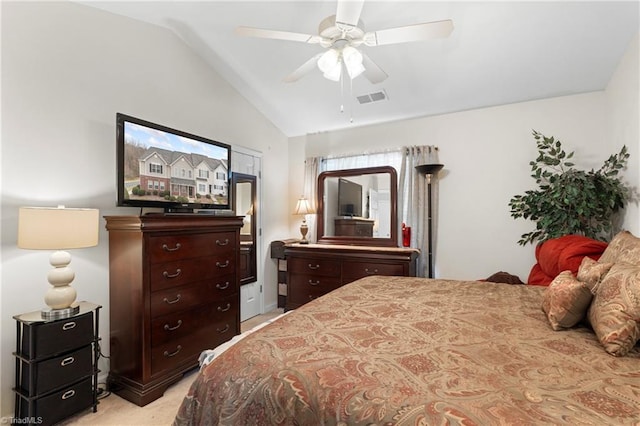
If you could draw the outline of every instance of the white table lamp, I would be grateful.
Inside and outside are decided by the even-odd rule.
[[[304,197],[300,197],[297,202],[296,207],[294,214],[303,216],[303,220],[300,227],[300,231],[302,235],[302,240],[298,242],[301,244],[308,244],[309,242],[306,237],[308,230],[308,226],[306,222],[306,214],[315,213],[309,201]]]
[[[46,319],[65,318],[74,315],[78,312],[78,305],[74,303],[76,296],[76,291],[70,284],[75,276],[74,271],[68,266],[71,261],[71,255],[64,250],[68,249],[92,247],[98,245],[99,210],[93,209],[66,208],[62,206],[56,207],[20,207],[19,212],[18,239],[18,247],[25,249],[39,249],[56,250],[50,257],[50,263],[54,268],[48,272],[48,281],[52,286],[45,295],[45,303],[50,308],[42,310],[42,317]]]

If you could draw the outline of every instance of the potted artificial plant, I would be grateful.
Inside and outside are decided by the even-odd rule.
[[[539,187],[537,190],[528,190],[522,195],[516,195],[509,202],[512,217],[530,219],[536,223],[536,229],[521,236],[517,244],[524,245],[572,234],[582,235],[594,239],[609,240],[612,235],[614,215],[623,208],[631,193],[629,187],[623,183],[618,174],[626,165],[629,155],[625,146],[616,154],[610,156],[599,170],[584,171],[576,169],[571,161],[574,152],[566,153],[562,148],[561,142],[553,137],[547,137],[534,130],[533,135],[538,147],[538,157],[530,163],[532,175]]]

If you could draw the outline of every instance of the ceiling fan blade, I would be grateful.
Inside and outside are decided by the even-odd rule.
[[[376,46],[401,43],[428,40],[436,38],[444,38],[449,36],[453,30],[453,22],[450,20],[437,21],[406,26],[382,30],[366,33],[364,37],[364,44],[368,46]]]
[[[343,25],[350,27],[357,27],[360,18],[364,0],[338,0],[337,6],[336,19],[336,23],[338,26]]]
[[[378,65],[369,58],[366,54],[362,53],[363,59],[362,63],[365,69],[363,74],[371,83],[376,84],[381,82],[385,80],[388,76]]]
[[[318,60],[323,53],[319,53],[307,61],[293,72],[283,79],[283,81],[289,83],[294,82],[298,80],[316,68]]]
[[[235,29],[235,34],[243,36],[265,38],[301,42],[312,44],[319,44],[323,38],[317,35],[313,35],[283,31],[263,29],[240,26]]]

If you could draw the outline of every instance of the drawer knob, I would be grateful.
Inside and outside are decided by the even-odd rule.
[[[68,399],[74,396],[75,394],[75,389],[74,391],[73,389],[68,391],[63,394],[62,393],[61,399],[64,400]]]
[[[216,266],[220,268],[225,268],[229,266],[230,262],[228,259],[227,259],[225,263],[216,262]]]
[[[223,284],[218,283],[217,285],[216,283],[216,288],[223,290],[227,289],[230,285],[230,283],[228,281]]]
[[[74,357],[70,356],[70,357],[65,358],[61,361],[60,365],[64,367],[65,366],[72,364],[75,360]]]
[[[220,306],[217,307],[217,310],[220,312],[225,312],[229,310],[231,306],[228,302],[225,308],[223,308]]]
[[[308,281],[310,285],[315,286],[319,285],[320,284],[320,280],[312,281],[314,280],[310,280]]]
[[[365,268],[365,273],[370,274],[377,274],[378,272],[378,270],[374,268],[373,270],[368,269],[370,268]]]
[[[166,271],[163,272],[163,276],[166,278],[174,278],[178,277],[181,273],[181,269],[178,268],[174,274],[170,274]]]
[[[167,331],[173,331],[178,329],[182,324],[182,320],[178,320],[177,325],[172,327],[167,324],[164,325],[164,330]]]
[[[309,269],[316,270],[320,268],[320,265],[318,264],[314,265],[310,264],[308,264]]]
[[[174,304],[180,301],[181,297],[181,295],[179,294],[177,294],[176,298],[172,300],[168,300],[166,297],[162,300],[166,303],[169,304]]]
[[[62,331],[63,329],[65,331],[70,330],[76,327],[76,322],[71,321],[73,322],[69,322],[65,323],[62,327]]]
[[[169,252],[173,252],[178,250],[181,248],[181,244],[180,243],[176,243],[175,247],[171,248],[166,245],[168,244],[163,244],[162,248],[166,251]]]
[[[226,324],[224,328],[220,329],[219,327],[215,330],[221,334],[227,332],[230,328],[229,324]]]
[[[216,244],[219,246],[225,246],[229,244],[229,239],[225,239],[224,241],[218,240],[216,240]]]
[[[178,345],[175,351],[170,353],[168,351],[164,351],[163,355],[166,357],[172,357],[176,355],[181,351],[182,347],[181,345]]]

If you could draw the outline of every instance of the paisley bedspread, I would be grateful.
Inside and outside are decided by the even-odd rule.
[[[534,286],[402,277],[368,277],[349,284],[307,304],[239,341],[198,373],[175,418],[175,425],[318,425],[395,424],[399,425],[588,424],[640,424],[640,349],[637,345],[628,356],[617,358],[606,353],[588,326],[553,332],[541,308],[543,287]]]

